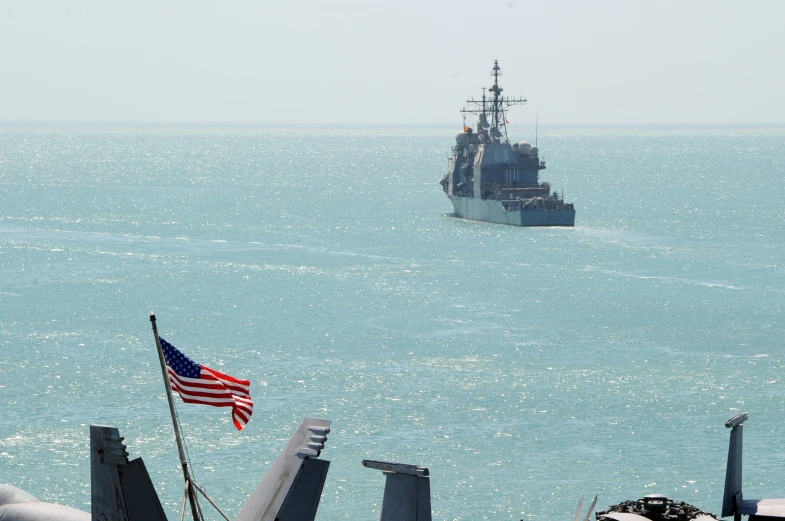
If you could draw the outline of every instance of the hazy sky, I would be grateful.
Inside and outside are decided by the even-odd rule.
[[[678,123],[785,123],[785,0],[749,0],[741,3],[722,0],[579,0],[397,0],[391,1],[235,0],[218,1],[0,0],[0,121],[120,121],[302,123],[459,123],[463,101],[490,83],[489,73],[495,58],[502,65],[505,94],[527,96],[529,105],[510,114],[511,119],[530,119],[534,113],[551,124]]]

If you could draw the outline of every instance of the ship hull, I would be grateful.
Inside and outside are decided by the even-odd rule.
[[[449,197],[454,207],[455,215],[462,218],[487,222],[520,226],[574,226],[575,216],[575,209],[558,209],[548,210],[543,209],[531,210],[517,210],[509,211],[505,209],[501,201],[461,197],[453,195]]]

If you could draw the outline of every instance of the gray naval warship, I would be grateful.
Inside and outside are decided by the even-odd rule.
[[[454,206],[455,215],[463,218],[496,223],[523,226],[574,226],[575,212],[573,204],[564,202],[557,192],[551,193],[550,183],[539,181],[539,172],[546,168],[545,161],[540,160],[537,146],[533,146],[528,142],[509,144],[506,126],[506,112],[511,106],[524,104],[526,99],[505,97],[498,82],[501,71],[497,59],[492,70],[493,86],[489,88],[490,97],[484,87],[481,100],[469,99],[464,110],[464,131],[458,134],[449,163],[448,172],[441,181],[442,188]],[[475,114],[478,118],[476,131],[465,125],[466,114]]]

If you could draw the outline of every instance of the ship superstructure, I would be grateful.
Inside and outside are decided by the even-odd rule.
[[[465,108],[460,112],[464,113],[464,130],[456,136],[456,144],[452,150],[447,173],[441,181],[444,191],[452,202],[457,216],[482,221],[523,226],[574,226],[575,212],[573,204],[564,202],[557,192],[551,193],[550,183],[539,181],[539,172],[546,168],[545,162],[540,160],[538,148],[525,141],[511,145],[507,136],[506,113],[511,106],[525,104],[527,99],[504,97],[498,82],[501,71],[497,59],[492,70],[493,85],[488,89],[483,88],[481,100],[469,99]],[[478,119],[476,131],[465,124],[466,114],[476,115]]]

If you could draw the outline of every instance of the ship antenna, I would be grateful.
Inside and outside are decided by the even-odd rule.
[[[535,128],[535,147],[539,146],[538,145],[538,113],[536,113]]]
[[[482,86],[482,113],[485,117],[486,113],[486,88]]]
[[[502,96],[503,89],[498,85],[498,79],[501,74],[497,59],[495,60],[492,72],[493,86],[489,88],[482,87],[482,98],[478,100],[472,99],[467,100],[468,107],[463,108],[461,112],[465,113],[479,114],[478,132],[482,143],[492,143],[503,137],[505,143],[509,143],[506,125],[506,113],[510,106],[526,104],[526,99],[521,97],[513,98]],[[487,94],[488,89],[494,94],[492,99]],[[487,121],[488,112],[491,112],[491,122]],[[484,124],[490,127],[487,131]]]

